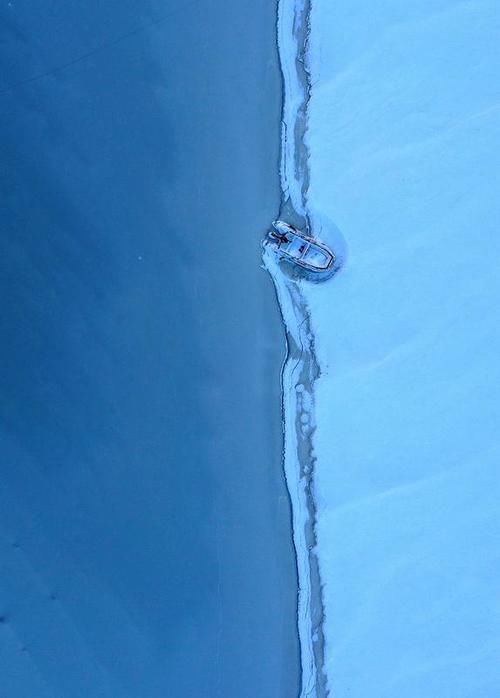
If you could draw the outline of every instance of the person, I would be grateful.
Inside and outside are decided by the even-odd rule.
[[[272,236],[276,239],[281,243],[288,243],[289,241],[287,235],[284,233],[272,231]]]

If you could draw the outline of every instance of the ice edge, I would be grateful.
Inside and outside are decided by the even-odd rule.
[[[284,452],[283,465],[292,508],[293,535],[298,575],[298,614],[297,621],[301,659],[301,685],[300,698],[325,698],[329,694],[324,667],[323,610],[322,590],[316,547],[316,506],[313,494],[313,483],[315,462],[312,439],[315,428],[313,384],[319,375],[319,367],[316,359],[307,303],[302,292],[302,280],[293,280],[282,274],[272,253],[264,248],[264,265],[273,278],[283,321],[286,329],[287,351],[281,374]],[[280,172],[282,193],[281,210],[287,209],[293,216],[307,219],[307,191],[309,183],[308,153],[305,143],[308,104],[310,95],[310,80],[305,59],[309,32],[310,0],[278,0],[277,39],[283,83],[283,99]]]

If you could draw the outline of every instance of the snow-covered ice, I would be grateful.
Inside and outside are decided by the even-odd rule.
[[[328,688],[334,698],[477,698],[500,696],[499,494],[500,354],[499,196],[500,54],[498,47],[500,5],[496,2],[427,1],[418,3],[312,0],[306,60],[311,80],[305,145],[310,177],[304,205],[316,234],[334,247],[343,236],[348,252],[342,272],[326,284],[297,283],[295,291],[308,311],[319,375],[314,381],[313,481],[316,545],[322,584],[324,663]],[[291,304],[291,280],[276,276],[282,303]],[[293,312],[283,311],[293,334]],[[281,36],[281,54],[288,50]]]

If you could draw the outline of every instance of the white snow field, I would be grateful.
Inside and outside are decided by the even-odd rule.
[[[306,144],[309,151],[310,181],[307,205],[315,233],[329,243],[339,238],[332,221],[342,233],[348,252],[342,272],[325,285],[302,284],[302,292],[310,307],[320,377],[315,384],[315,487],[318,551],[323,586],[325,661],[329,692],[333,698],[491,698],[500,697],[500,517],[499,513],[500,339],[500,207],[499,184],[500,160],[500,2],[491,2],[312,0],[308,61],[312,88]]]

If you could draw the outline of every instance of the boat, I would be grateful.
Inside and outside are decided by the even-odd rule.
[[[325,244],[309,236],[288,223],[278,220],[273,222],[273,229],[269,231],[268,236],[269,241],[275,249],[278,256],[287,260],[296,265],[313,272],[324,272],[328,270],[332,267],[335,260],[335,254]]]

